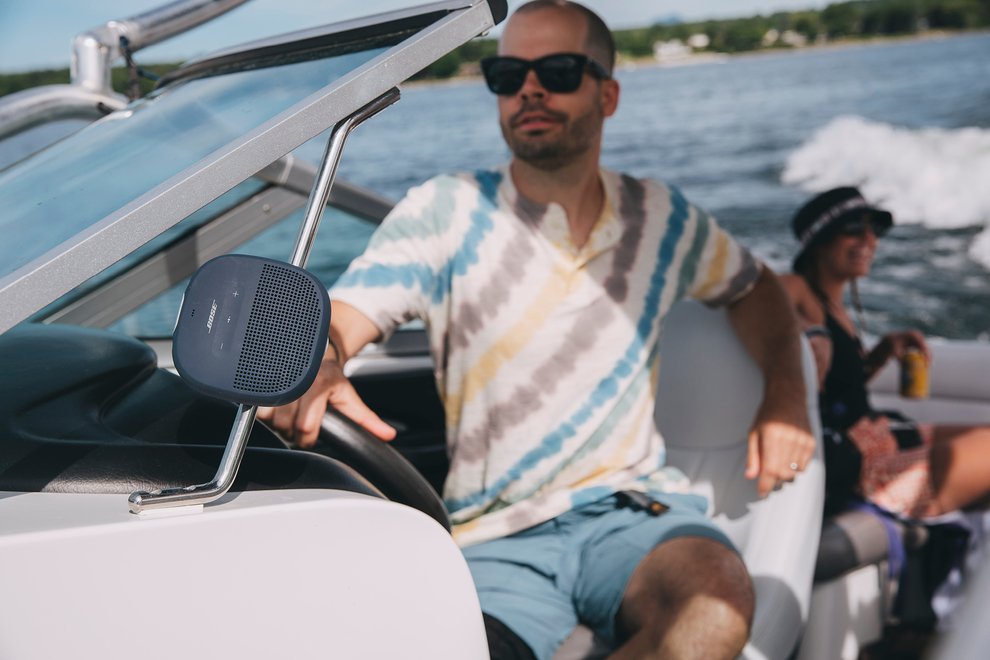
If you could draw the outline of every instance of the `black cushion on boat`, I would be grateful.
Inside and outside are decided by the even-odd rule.
[[[816,564],[814,578],[816,582],[831,580],[857,568],[875,563],[888,557],[888,538],[886,529],[877,516],[866,511],[856,510],[847,510],[831,516],[826,516],[823,522],[822,532]]]
[[[234,419],[236,405],[197,396],[176,375],[157,369],[155,354],[147,345],[124,335],[72,326],[24,324],[0,336],[3,394],[0,398],[0,490],[30,492],[128,493],[136,489],[149,490],[207,482],[215,475]],[[262,424],[255,425],[233,489],[330,488],[380,496],[379,492],[351,468],[328,457],[289,450]]]
[[[882,521],[880,514],[861,509],[848,509],[824,518],[814,578],[818,582],[830,580],[861,567],[876,563],[887,558],[890,550],[887,525],[892,526],[907,554],[906,560],[909,565],[913,561],[912,556],[929,542],[931,525],[917,521],[913,522],[891,518]]]

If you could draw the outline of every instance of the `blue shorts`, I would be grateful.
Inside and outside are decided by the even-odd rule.
[[[525,641],[539,659],[551,658],[558,647],[581,621],[613,648],[616,644],[615,620],[628,582],[635,568],[650,551],[664,541],[683,536],[698,536],[716,540],[734,550],[731,542],[705,515],[706,499],[695,495],[651,493],[652,498],[668,506],[669,510],[658,516],[627,506],[614,495],[565,513],[554,519],[507,537],[467,547],[464,552],[478,592],[482,610],[498,619]]]

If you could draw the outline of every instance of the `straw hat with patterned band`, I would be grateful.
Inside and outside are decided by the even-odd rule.
[[[877,234],[881,234],[887,231],[894,222],[890,212],[871,206],[856,187],[841,187],[824,192],[807,202],[795,215],[792,221],[792,229],[801,246],[793,262],[793,268],[795,272],[799,271],[814,246],[824,243],[834,236],[842,226],[853,220],[861,218],[864,213],[868,214]]]

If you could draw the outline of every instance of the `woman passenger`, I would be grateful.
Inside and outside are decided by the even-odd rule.
[[[895,514],[922,519],[965,508],[986,508],[990,498],[990,427],[919,424],[895,412],[874,410],[869,401],[866,384],[892,358],[899,359],[909,350],[917,350],[930,362],[930,352],[922,334],[914,329],[886,334],[868,351],[862,343],[858,329],[843,301],[848,289],[859,312],[857,279],[868,275],[879,239],[893,225],[891,213],[870,206],[855,187],[842,187],[822,193],[805,204],[793,218],[792,228],[801,245],[793,264],[794,274],[781,276],[812,345],[819,371],[819,398],[826,453],[826,510],[840,510],[854,493]]]

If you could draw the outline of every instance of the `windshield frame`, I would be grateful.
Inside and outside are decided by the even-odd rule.
[[[369,48],[384,45],[368,36],[369,26],[382,24],[390,27],[383,38],[395,38],[395,19],[428,25],[243,135],[238,137],[89,226],[0,280],[0,332],[6,331],[84,281],[108,267],[273,162],[338,123],[461,44],[493,26],[492,11],[487,0],[458,0],[438,3],[315,29],[327,43],[336,40],[341,43],[357,37]],[[294,42],[306,45],[300,52],[310,53],[314,29],[276,39],[284,53],[278,63],[283,63]],[[219,69],[198,64],[192,70],[195,78]],[[244,53],[257,52],[257,41],[237,55],[247,63]],[[222,61],[230,55],[221,52],[221,59],[211,57],[201,62]],[[301,33],[306,35],[302,42],[297,41]]]

